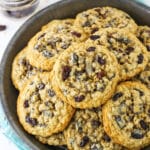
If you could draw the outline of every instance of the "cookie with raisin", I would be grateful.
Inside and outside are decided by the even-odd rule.
[[[116,91],[112,97],[104,106],[102,111],[104,128],[106,132],[116,143],[120,144],[129,149],[139,149],[149,145],[150,141],[150,131],[149,133],[150,125],[150,101],[149,103],[150,98],[150,94],[149,90],[145,85],[140,83],[141,82],[123,82],[118,86]]]
[[[68,124],[75,110],[69,105],[63,101],[59,98],[58,97],[55,91],[52,87],[51,82],[51,74],[49,73],[41,73],[43,74],[38,74],[29,80],[25,87],[24,88],[20,93],[17,102],[17,112],[19,120],[25,130],[29,133],[33,135],[38,135],[43,137],[47,137],[52,135],[52,134],[60,132],[64,130],[64,129]]]
[[[84,32],[89,33],[87,34],[92,34],[98,30],[100,28],[118,28],[127,30],[133,33],[135,33],[137,29],[137,25],[135,22],[127,13],[115,8],[109,7],[99,7],[95,8],[89,9],[78,14],[76,17],[74,24],[78,27],[84,30]]]
[[[52,84],[55,90],[60,97],[65,101],[71,105],[76,108],[84,108],[82,109],[96,107],[103,104],[108,100],[106,99],[110,98],[114,91],[116,86],[119,79],[119,73],[120,69],[116,59],[114,55],[105,48],[100,46],[86,43],[87,44],[83,43],[81,44],[75,45],[71,47],[66,51],[60,55],[54,66],[52,73],[53,75]]]
[[[107,134],[104,130],[103,125],[101,109],[99,106],[99,108],[80,110],[78,109],[75,114],[73,118],[66,131],[65,136],[67,143],[68,149],[73,150],[102,150],[123,150],[123,147],[118,144],[115,144],[113,141]]]
[[[87,38],[86,34],[80,29],[79,29],[71,24],[64,25],[64,21],[55,21],[54,26],[52,23],[53,28],[51,30],[51,24],[46,26],[47,27],[43,27],[42,31],[39,32],[29,41],[28,46],[30,50],[29,53],[29,60],[31,64],[39,68],[41,68],[45,70],[51,70],[53,67],[53,65],[60,54],[73,44],[75,43],[79,43],[83,41]]]
[[[28,59],[27,52],[28,48],[27,47],[25,48],[19,52],[15,58],[14,59],[12,66],[12,71],[11,75],[12,81],[14,85],[19,91],[22,90],[22,89],[26,83],[30,78],[34,76],[38,73],[40,73],[44,72],[44,70],[37,68],[30,64]]]
[[[104,30],[100,30],[90,36],[87,41],[88,43],[90,42],[96,45],[99,45],[106,46],[108,50],[112,52],[116,57],[121,68],[120,77],[121,80],[125,80],[130,79],[142,71],[143,71],[146,66],[148,62],[148,53],[146,49],[143,45],[136,37],[136,36],[130,33],[125,30],[119,29],[102,29]]]

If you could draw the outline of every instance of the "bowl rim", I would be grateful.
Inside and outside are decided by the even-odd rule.
[[[7,106],[9,106],[8,105],[5,100],[6,97],[5,97],[3,93],[4,93],[4,86],[3,82],[4,74],[4,67],[6,63],[6,59],[9,55],[9,53],[13,44],[19,38],[21,33],[25,30],[27,29],[25,28],[38,18],[41,16],[50,9],[50,10],[55,9],[60,6],[63,5],[71,3],[77,0],[60,0],[56,2],[52,4],[51,4],[43,9],[39,11],[24,22],[15,33],[12,38],[9,42],[8,45],[5,50],[2,57],[0,64],[0,104],[2,105],[2,109],[4,113],[9,124],[14,132],[17,136],[19,138],[23,141],[24,141],[24,143],[29,149],[40,150],[40,149],[24,135],[20,134],[22,131],[19,130],[15,122],[13,121],[12,120],[13,117],[9,115],[10,113],[10,112]],[[125,0],[126,3],[129,3],[147,11],[150,12],[150,7],[143,4],[138,1],[135,1]]]

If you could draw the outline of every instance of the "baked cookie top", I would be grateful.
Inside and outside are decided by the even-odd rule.
[[[147,49],[148,53],[147,58],[148,56],[148,63],[144,70],[145,71],[143,71],[134,78],[135,80],[139,80],[143,83],[149,88],[150,88],[150,27],[146,26],[139,26],[138,28],[137,35],[138,39],[142,42]]]
[[[82,43],[82,44],[75,45],[69,48],[68,50],[61,54],[54,66],[53,71],[53,76],[52,83],[54,88],[57,93],[62,99],[70,104],[74,107],[81,108],[86,108],[97,107],[102,104],[105,103],[108,98],[111,97],[112,93],[113,93],[117,83],[119,79],[119,73],[120,69],[116,59],[115,56],[104,47],[99,47],[101,46],[86,43],[86,44]]]
[[[89,9],[78,14],[76,17],[74,24],[80,28],[81,28],[87,33],[92,34],[100,28],[118,28],[122,29],[122,28],[134,33],[136,32],[137,28],[137,26],[133,19],[126,13],[118,9],[110,7],[99,7],[95,8]]]
[[[149,132],[150,124],[150,97],[150,93],[146,86],[142,84],[139,82],[125,82],[118,85],[118,86],[116,91],[110,100],[104,105],[103,110],[103,118],[104,128],[108,135],[116,142],[130,149],[143,148],[141,147],[147,146],[150,142],[150,130]]]
[[[30,63],[39,68],[41,68],[47,70],[51,70],[53,66],[53,65],[58,57],[58,55],[64,51],[70,46],[75,43],[78,43],[84,41],[87,37],[85,33],[80,29],[79,29],[76,27],[72,26],[72,24],[67,25],[69,26],[63,26],[64,22],[67,23],[64,21],[57,21],[57,24],[55,23],[50,24],[44,27],[42,31],[38,32],[29,42],[28,46],[30,50],[29,55],[29,59]],[[51,30],[51,25],[54,26]],[[38,62],[37,60],[38,57]],[[54,28],[55,26],[55,30]]]
[[[51,136],[47,137],[36,136],[36,140],[37,138],[41,143],[45,144],[59,146],[57,145],[63,146],[61,145],[66,145],[66,142],[65,137],[63,132],[59,132],[61,133],[52,134]]]
[[[61,132],[68,124],[74,112],[74,109],[69,105],[64,102],[59,98],[57,96],[55,91],[52,87],[51,82],[51,74],[49,73],[41,73],[43,74],[38,74],[29,80],[29,81],[24,88],[20,93],[17,102],[17,112],[20,122],[24,128],[27,132],[34,135],[38,135],[43,137],[47,137],[55,133]]]
[[[71,122],[68,127],[65,135],[67,143],[68,148],[71,150],[102,150],[100,149],[107,150],[121,150],[122,148],[123,147],[118,144],[115,144],[112,140],[106,133],[103,128],[103,125],[101,112],[101,108],[100,107],[98,108],[82,110],[77,110]]]
[[[27,49],[28,51],[27,47],[25,48],[18,53],[13,62],[12,67],[12,72],[11,77],[14,85],[18,90],[22,90],[22,89],[28,80],[32,77],[38,73],[45,71],[41,69],[39,69],[30,64],[28,58],[27,53]]]
[[[143,70],[147,64],[148,60],[147,56],[148,54],[145,47],[143,45],[134,35],[130,33],[125,30],[117,29],[104,29],[98,31],[89,37],[87,41],[88,43],[90,42],[96,45],[102,45],[107,47],[109,51],[111,51],[116,57],[121,68],[120,76],[121,80],[124,80],[132,78],[134,76]]]

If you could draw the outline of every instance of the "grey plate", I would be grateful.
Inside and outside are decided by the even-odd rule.
[[[149,25],[150,27],[150,8],[147,7],[134,2],[130,0],[64,0],[62,1],[50,6],[43,10],[38,13],[28,20],[17,32],[8,45],[7,49],[6,50],[2,59],[0,74],[1,74],[0,79],[0,93],[2,105],[9,122],[15,131],[22,140],[33,150],[60,150],[64,148],[57,147],[53,147],[39,143],[34,137],[26,133],[23,129],[18,120],[16,112],[16,101],[18,94],[18,93],[13,86],[10,78],[11,74],[11,65],[14,58],[19,51],[26,45],[29,40],[35,33],[39,31],[42,26],[50,21],[50,20],[55,19],[59,19],[73,17],[78,13],[89,8],[100,6],[112,6],[123,10],[130,14],[136,21],[138,24],[145,25]],[[150,149],[150,147],[146,149]]]

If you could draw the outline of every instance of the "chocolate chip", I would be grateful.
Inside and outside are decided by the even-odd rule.
[[[25,108],[29,107],[29,103],[28,100],[25,100],[24,103],[24,108]]]
[[[54,55],[50,52],[46,50],[45,49],[42,53],[43,56],[47,58],[49,58],[53,56]]]
[[[56,42],[52,41],[48,41],[47,44],[48,45],[50,45],[52,49],[55,49],[56,47]]]
[[[79,127],[78,130],[79,133],[82,133],[83,129],[82,127]]]
[[[71,34],[79,38],[81,37],[81,33],[75,32],[77,31],[72,31]]]
[[[139,121],[141,128],[143,128],[145,131],[148,127],[148,126],[146,122],[144,120],[140,120],[140,123]]]
[[[26,61],[26,66],[28,71],[29,71],[33,70],[33,66],[32,66],[28,63]]]
[[[92,127],[99,127],[101,124],[102,123],[98,120],[92,120],[91,123]]]
[[[76,63],[77,63],[79,58],[77,54],[75,53],[73,53],[72,58],[73,58],[73,62]]]
[[[65,43],[60,47],[63,49],[67,49],[70,45],[70,43]]]
[[[87,48],[87,51],[90,52],[95,51],[96,48],[91,46],[92,47]]]
[[[96,145],[92,145],[90,149],[91,150],[102,150],[100,149],[96,146]]]
[[[80,143],[80,147],[84,147],[89,141],[89,137],[88,136],[84,136],[81,141]]]
[[[146,45],[147,51],[149,51],[150,53],[150,45]]]
[[[70,66],[66,66],[68,65],[64,66],[63,65],[62,72],[62,80],[64,81],[69,77],[71,70]]]
[[[138,38],[143,44],[144,40],[143,38],[139,36]]]
[[[26,117],[26,122],[28,123],[33,127],[37,125],[38,123],[36,118],[30,118],[30,116],[28,114]]]
[[[40,91],[41,90],[45,88],[45,84],[43,83],[39,83],[37,87]]]
[[[93,28],[91,32],[91,34],[92,34],[99,30],[99,28]]]
[[[142,64],[144,59],[143,55],[141,54],[140,53],[137,57],[138,59],[137,63],[140,64]]]
[[[148,80],[150,81],[150,76],[148,76]]]
[[[99,55],[97,60],[100,65],[104,65],[106,63],[105,59],[104,59],[101,57]]]
[[[45,36],[46,33],[44,33],[42,34],[38,37],[38,40]]]
[[[85,96],[83,95],[79,95],[81,96],[75,96],[74,98],[76,102],[80,102],[84,100],[85,98]]]
[[[128,55],[135,50],[134,49],[133,47],[127,47],[126,50],[126,54],[128,54]]]
[[[91,24],[88,20],[81,26],[84,27],[90,27],[91,25]]]
[[[98,35],[91,35],[90,38],[92,40],[96,40],[100,38],[100,36]]]
[[[24,58],[22,59],[20,59],[19,62],[20,65],[26,66],[26,59]]]
[[[119,98],[123,96],[123,93],[121,92],[117,92],[119,93],[115,93],[112,98],[113,101],[115,101]]]
[[[0,31],[2,31],[6,30],[7,26],[6,28],[6,25],[0,25]]]
[[[110,137],[105,133],[104,133],[103,137],[102,137],[104,141],[109,142],[111,141]]]
[[[120,117],[122,116],[117,115],[116,117],[115,115],[115,120],[118,125],[121,129],[125,127],[126,125],[125,121]]]
[[[101,79],[107,74],[103,71],[101,71],[97,73],[97,78],[100,79]]]
[[[136,130],[131,133],[131,137],[135,139],[142,139],[144,136],[141,132],[140,130]]]
[[[48,93],[50,97],[54,97],[55,96],[55,92],[53,90],[49,89],[48,92]]]

